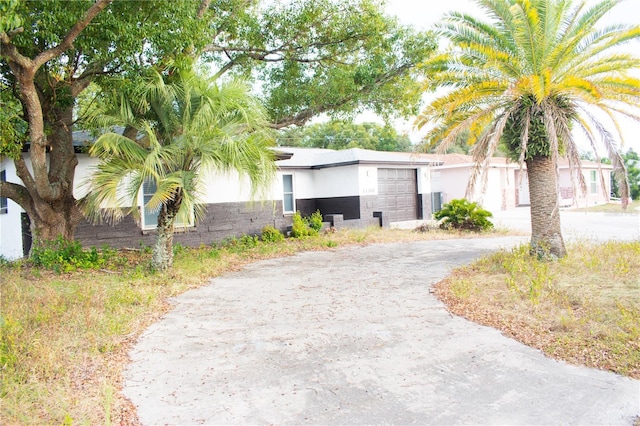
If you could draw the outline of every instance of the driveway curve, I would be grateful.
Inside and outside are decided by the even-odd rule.
[[[542,353],[501,335],[498,331],[451,315],[430,292],[431,285],[444,278],[453,267],[465,264],[486,253],[521,242],[521,237],[415,242],[340,248],[332,251],[302,253],[290,257],[257,262],[237,272],[213,279],[208,286],[185,293],[172,300],[174,308],[142,335],[130,354],[132,361],[125,373],[124,393],[137,407],[142,424],[487,424],[631,424],[640,413],[640,382],[606,372],[547,359]]]

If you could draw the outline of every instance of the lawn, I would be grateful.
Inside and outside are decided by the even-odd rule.
[[[499,252],[453,272],[447,279],[436,285],[436,292],[451,312],[481,324],[493,327],[526,344],[540,349],[553,358],[610,371],[640,379],[640,261],[640,241],[633,242],[579,243],[568,246],[568,256],[557,262],[543,262],[529,256],[528,247],[522,246],[510,252]]]
[[[168,298],[207,283],[209,279],[257,260],[290,255],[306,250],[328,250],[348,245],[453,238],[461,234],[432,230],[420,233],[400,230],[342,230],[316,237],[264,243],[250,237],[232,241],[222,246],[204,246],[193,250],[177,246],[174,269],[162,275],[149,270],[150,253],[146,251],[104,251],[97,270],[80,270],[72,263],[52,270],[23,263],[11,264],[0,262],[2,308],[0,318],[0,366],[2,370],[0,424],[137,424],[135,409],[120,395],[122,371],[127,362],[127,353],[141,332],[169,309]],[[639,267],[640,243],[609,243],[602,246],[571,246],[569,258],[554,265],[532,261],[523,250],[495,255],[455,273],[438,287],[441,296],[454,312],[505,330],[530,345],[542,348],[552,356],[637,377],[639,373],[640,299]],[[495,232],[478,236],[500,236]]]
[[[625,210],[623,210],[620,203],[611,203],[588,207],[571,209],[568,211],[585,212],[594,212],[617,213],[621,213],[640,214],[640,200],[636,200],[629,204]]]

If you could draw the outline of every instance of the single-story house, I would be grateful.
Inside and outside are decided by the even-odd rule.
[[[522,171],[518,164],[503,157],[495,157],[490,160],[487,174],[478,178],[471,201],[476,201],[486,209],[492,211],[505,210],[530,204],[526,165]],[[572,180],[572,172],[566,159],[560,159],[558,170],[559,201],[561,207],[583,207],[607,203],[611,189],[611,180],[612,166],[585,160],[581,162],[582,173],[587,185],[586,193],[575,187],[579,183],[575,172]],[[434,194],[441,194],[441,202],[445,203],[454,199],[465,198],[468,181],[474,167],[473,157],[462,154],[428,154],[426,157],[442,164],[432,168],[431,187]]]
[[[371,225],[388,226],[391,222],[429,218],[432,213],[431,168],[439,163],[422,154],[379,152],[361,149],[335,150],[292,148],[278,148],[277,177],[259,199],[252,201],[249,183],[235,174],[213,174],[207,177],[204,200],[208,212],[201,222],[182,224],[177,229],[174,242],[189,246],[208,245],[228,238],[245,234],[259,234],[265,225],[271,225],[285,232],[290,227],[292,215],[297,211],[307,216],[319,209],[326,221],[337,227],[346,226],[358,227]],[[156,214],[145,209],[144,204],[154,189],[146,186],[138,203],[143,212],[141,221],[137,224],[130,215],[116,225],[81,223],[77,228],[75,237],[86,246],[136,247],[152,245],[155,239]],[[19,206],[10,200],[2,199],[0,214],[0,255],[10,259],[20,257],[27,253],[30,247],[29,219]],[[79,151],[74,186],[74,195],[79,199],[87,193],[82,184],[98,161]],[[0,161],[0,176],[8,181],[20,183],[11,160],[2,157]],[[27,152],[24,156],[29,163]]]
[[[338,151],[327,149],[297,148],[276,148],[278,171],[275,179],[258,200],[252,200],[249,183],[237,175],[213,174],[207,177],[204,199],[208,211],[202,221],[178,225],[174,241],[187,246],[207,245],[244,234],[259,234],[266,224],[285,231],[291,226],[291,216],[298,210],[305,217],[319,209],[325,220],[335,227],[389,226],[393,222],[427,219],[445,203],[453,199],[464,198],[473,163],[472,156],[457,154],[444,155],[371,151],[357,148]],[[116,225],[81,223],[76,230],[76,238],[86,246],[138,247],[153,245],[157,214],[143,208],[155,188],[145,186],[138,203],[144,214],[137,224],[130,215]],[[503,158],[492,158],[485,178],[479,179],[472,199],[492,212],[530,204],[525,170],[521,171],[518,165]],[[581,206],[607,203],[610,188],[611,166],[583,160],[582,171],[588,186],[586,195],[574,190],[567,162],[562,161],[559,168],[560,206]],[[31,242],[28,217],[16,203],[0,197],[0,255],[9,259],[21,257],[28,252]],[[98,161],[79,151],[74,194],[79,199],[87,193],[82,184]],[[3,157],[0,161],[0,179],[19,183],[12,160]],[[77,145],[83,145],[88,135],[80,132]]]

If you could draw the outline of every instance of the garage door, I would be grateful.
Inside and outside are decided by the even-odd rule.
[[[378,205],[377,210],[382,211],[384,215],[388,215],[391,222],[417,219],[417,194],[416,173],[416,169],[378,169]]]

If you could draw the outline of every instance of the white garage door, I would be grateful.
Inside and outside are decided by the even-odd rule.
[[[388,216],[391,222],[417,219],[417,194],[416,169],[378,169],[378,192],[377,209],[383,212],[383,214]]]

